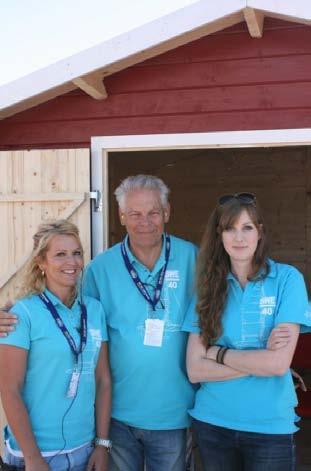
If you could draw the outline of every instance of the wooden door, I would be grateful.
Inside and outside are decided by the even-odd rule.
[[[0,306],[4,305],[8,300],[13,301],[19,286],[24,264],[27,260],[32,250],[32,236],[41,221],[56,218],[67,218],[78,225],[87,261],[90,255],[90,208],[89,199],[90,177],[90,166],[89,149],[60,149],[58,150],[40,150],[5,152],[0,152],[0,258],[1,262],[0,279]],[[3,411],[0,406],[0,426],[2,430],[5,421]]]

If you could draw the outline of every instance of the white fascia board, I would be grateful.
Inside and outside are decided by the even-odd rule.
[[[184,34],[243,10],[246,5],[246,0],[220,0],[216,2],[201,0],[193,4],[146,24],[131,31],[115,37],[63,60],[0,87],[0,109],[7,108],[24,100],[71,81],[76,78],[103,68],[162,43],[173,39]]]
[[[99,136],[91,138],[91,146],[92,152],[105,151],[105,152],[118,151],[149,150],[174,149],[201,148],[224,148],[247,147],[273,147],[286,146],[311,145],[311,128],[301,128],[299,129],[254,130],[250,131],[229,131],[205,133],[154,134],[150,135]]]
[[[199,1],[128,32],[113,38],[19,79],[4,85],[0,86],[0,110],[5,109],[67,83],[77,78],[100,69],[109,69],[110,65],[115,64],[129,57],[137,55],[162,43],[167,43],[175,38],[181,37],[185,34],[241,12],[241,21],[244,8],[248,7],[263,11],[268,15],[300,21],[304,23],[311,23],[311,0],[220,0],[216,2],[209,0],[199,0]]]
[[[246,0],[247,6],[256,9],[264,11],[269,14],[269,13],[285,17],[294,19],[301,20],[305,23],[311,22],[311,0]]]

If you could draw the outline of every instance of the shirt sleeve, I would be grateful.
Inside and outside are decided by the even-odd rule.
[[[300,333],[311,333],[311,303],[309,300],[308,302],[308,306],[306,314],[306,316],[308,320],[308,324],[302,325],[300,327]]]
[[[18,322],[15,326],[15,330],[11,332],[5,337],[0,337],[0,344],[14,346],[22,348],[29,350],[31,341],[31,322],[30,313],[28,308],[23,301],[19,301],[11,308],[10,312],[16,314],[18,318]]]
[[[92,262],[90,262],[86,268],[85,271],[83,278],[82,290],[84,295],[90,296],[94,298],[99,300],[100,298],[100,294],[97,285]]]
[[[100,305],[99,313],[101,317],[101,327],[102,341],[104,342],[109,340],[107,328],[106,317],[106,315],[101,303],[99,303]]]
[[[307,292],[303,276],[299,271],[292,267],[292,269],[288,274],[280,294],[280,301],[275,318],[275,324],[284,323],[283,322],[300,324],[311,327],[311,321],[310,312],[308,308],[308,299]]]
[[[197,300],[196,296],[193,296],[189,305],[181,330],[186,332],[195,333],[199,334],[201,331],[199,327],[199,322],[198,315],[196,311],[196,308]]]

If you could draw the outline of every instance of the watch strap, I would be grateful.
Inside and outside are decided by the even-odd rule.
[[[94,442],[95,444],[95,446],[102,446],[108,449],[109,451],[112,447],[112,441],[108,439],[104,439],[99,437],[96,437]]]

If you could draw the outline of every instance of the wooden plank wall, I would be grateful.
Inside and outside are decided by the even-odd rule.
[[[158,133],[201,132],[232,130],[290,128],[311,127],[311,27],[266,18],[263,39],[251,38],[244,23],[198,40],[110,76],[104,80],[109,97],[103,101],[95,100],[78,90],[71,92],[0,122],[0,148],[69,147],[88,147],[92,136]]]
[[[0,159],[0,219],[5,229],[0,231],[1,274],[0,279],[0,305],[4,304],[6,300],[13,300],[19,288],[20,276],[15,276],[15,272],[20,269],[30,253],[32,248],[32,236],[42,220],[57,218],[68,218],[73,213],[71,220],[81,227],[81,235],[86,251],[86,257],[89,258],[90,248],[89,204],[83,204],[77,213],[73,210],[85,197],[85,192],[89,190],[89,152],[86,148],[81,150],[61,150],[1,152]],[[79,199],[70,201],[77,196]]]
[[[0,238],[0,254],[1,264],[0,287],[0,307],[7,301],[13,302],[19,288],[24,264],[31,252],[33,243],[32,237],[41,221],[56,218],[69,218],[73,222],[78,225],[83,246],[85,250],[86,261],[90,258],[90,207],[89,202],[85,197],[85,193],[89,191],[90,174],[89,149],[64,150],[60,150],[0,152],[0,219],[1,223]],[[0,431],[6,421],[0,402]],[[3,447],[2,436],[0,436],[0,453]]]
[[[110,195],[122,179],[131,174],[144,173],[156,174],[165,180],[171,190],[172,215],[168,231],[199,244],[208,217],[218,198],[222,194],[243,191],[250,191],[256,194],[263,209],[268,230],[272,257],[280,261],[295,265],[304,273],[310,289],[311,287],[311,195],[310,189],[311,161],[311,153],[308,147],[208,150],[193,150],[111,153],[109,159],[109,187]],[[110,243],[116,243],[124,234],[117,218],[117,205],[111,196],[110,207]]]

